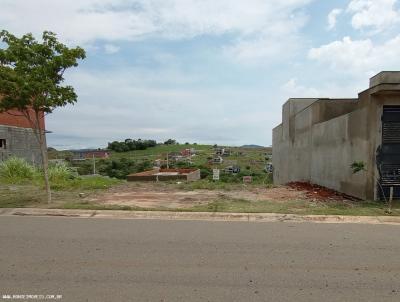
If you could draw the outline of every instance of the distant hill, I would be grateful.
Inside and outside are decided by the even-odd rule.
[[[250,145],[242,145],[241,148],[265,148],[265,146],[263,146],[252,144],[248,144]]]

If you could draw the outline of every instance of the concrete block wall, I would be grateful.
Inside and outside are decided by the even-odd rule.
[[[281,184],[298,181],[315,183],[350,195],[365,199],[367,195],[366,187],[367,177],[361,174],[353,174],[350,166],[355,161],[370,162],[370,152],[369,137],[367,131],[367,108],[357,109],[355,100],[335,100],[321,99],[304,108],[289,119],[286,117],[287,122],[286,129],[290,129],[289,134],[285,136],[285,125],[282,124],[273,129],[273,149],[274,183]],[[296,99],[292,99],[287,103],[296,102]],[[339,107],[344,106],[335,110],[335,106]]]
[[[367,177],[361,173],[353,174],[351,164],[357,161],[369,162],[370,147],[368,141],[366,112],[368,111],[364,108],[312,126],[311,134],[312,138],[311,159],[309,163],[311,167],[310,183],[314,183],[363,199],[367,199],[367,193],[366,189],[367,181]]]
[[[0,161],[4,161],[11,156],[15,156],[26,159],[29,162],[37,165],[41,165],[41,160],[40,147],[33,130],[29,128],[23,128],[10,126],[0,125],[0,139],[6,139],[6,149],[0,149]]]
[[[289,170],[290,160],[290,154],[291,146],[289,139],[285,139],[284,133],[284,129],[283,124],[281,124],[273,129],[273,140],[272,159],[274,170],[273,174],[274,184],[285,184],[291,181],[289,176],[290,176]]]
[[[192,172],[187,175],[187,181],[195,181],[200,180],[201,176],[201,171],[198,169]]]
[[[290,99],[283,105],[282,114],[282,124],[273,129],[273,149],[274,183],[283,184],[294,181],[306,181],[324,186],[363,199],[380,199],[378,188],[379,174],[376,160],[377,152],[380,148],[382,143],[382,120],[383,106],[400,106],[400,71],[384,71],[371,78],[369,88],[359,93],[357,99]],[[352,163],[361,161],[367,165],[365,171],[355,174],[350,167]],[[391,155],[395,166],[400,153],[396,151]],[[394,175],[398,173],[395,167],[385,172]],[[396,145],[391,149],[396,150]]]

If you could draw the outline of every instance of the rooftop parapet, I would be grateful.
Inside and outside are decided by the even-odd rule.
[[[379,73],[371,78],[370,79],[370,88],[374,87],[381,84],[400,84],[400,71],[383,71]]]

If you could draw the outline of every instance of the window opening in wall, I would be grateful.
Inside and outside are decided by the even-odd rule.
[[[0,139],[0,151],[2,149],[6,149],[6,139]]]

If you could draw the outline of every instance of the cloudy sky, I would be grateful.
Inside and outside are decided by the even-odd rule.
[[[19,35],[30,32],[39,37],[43,30],[55,31],[63,42],[70,46],[80,45],[87,50],[87,58],[75,69],[66,74],[67,82],[75,87],[79,97],[77,105],[58,110],[47,118],[47,128],[54,132],[48,136],[49,145],[59,148],[69,148],[105,146],[108,141],[130,138],[166,139],[174,138],[181,142],[216,143],[229,145],[254,144],[271,145],[271,129],[281,122],[281,105],[290,97],[356,97],[358,92],[368,87],[368,77],[382,70],[400,70],[400,0],[153,0],[0,0],[0,28]]]

